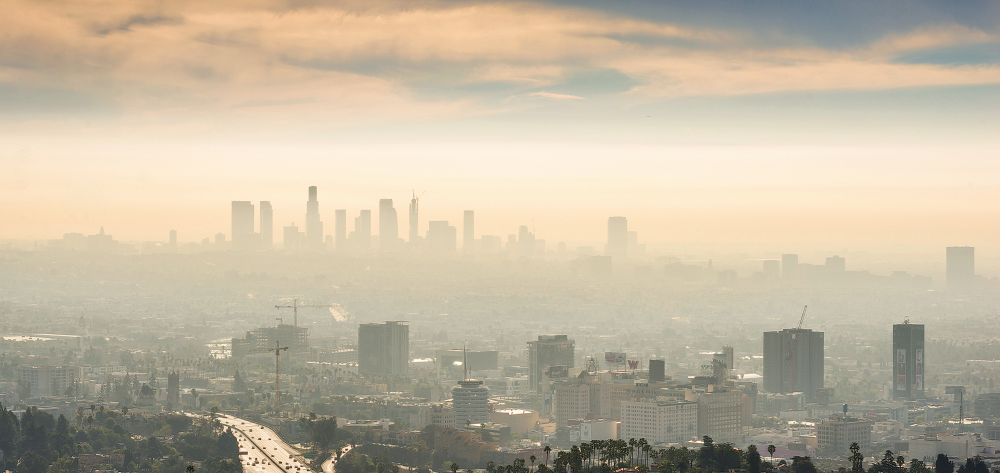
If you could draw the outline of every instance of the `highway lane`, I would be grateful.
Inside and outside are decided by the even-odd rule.
[[[247,453],[240,457],[245,472],[260,473],[307,473],[309,469],[298,451],[286,443],[274,432],[269,428],[250,421],[227,415],[219,415],[218,420],[225,426],[232,427],[240,446],[240,451]]]

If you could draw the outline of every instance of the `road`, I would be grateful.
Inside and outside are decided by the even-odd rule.
[[[225,426],[232,427],[240,446],[240,451],[247,454],[240,456],[244,472],[261,473],[309,473],[309,468],[303,463],[304,459],[300,456],[298,451],[287,444],[274,432],[268,428],[250,421],[227,415],[218,415],[218,419]]]
[[[331,455],[321,466],[324,473],[335,473],[335,465],[337,460],[335,455]],[[342,448],[341,453],[342,456],[349,452],[352,446],[346,446]]]

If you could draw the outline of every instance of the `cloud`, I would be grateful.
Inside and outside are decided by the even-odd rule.
[[[534,92],[529,94],[529,96],[538,97],[556,100],[585,100],[585,98],[583,97],[573,95],[552,93],[543,91],[538,92]]]
[[[328,2],[267,0],[203,2],[124,1],[39,3],[28,0],[0,0],[0,8],[15,14],[0,16],[0,82],[10,87],[32,86],[71,91],[87,96],[113,97],[122,113],[148,117],[196,115],[207,118],[234,115],[254,117],[264,109],[272,120],[321,120],[332,124],[376,122],[423,117],[430,119],[473,116],[506,108],[500,97],[515,95],[571,100],[615,93],[636,103],[665,97],[724,96],[812,90],[859,90],[1000,83],[1000,67],[987,61],[905,61],[896,59],[923,51],[996,42],[996,34],[954,24],[930,24],[904,32],[893,31],[867,44],[838,49],[824,48],[777,32],[639,19],[590,8],[526,2],[399,2],[391,0]]]

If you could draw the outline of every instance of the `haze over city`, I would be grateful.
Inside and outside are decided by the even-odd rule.
[[[1000,158],[1000,3],[733,2],[395,1],[153,1],[51,2],[0,0],[0,315],[0,469],[20,473],[545,473],[1000,473]]]

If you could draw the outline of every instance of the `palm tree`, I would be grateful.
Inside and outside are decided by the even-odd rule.
[[[534,469],[534,464],[536,460],[537,459],[535,455],[532,454],[529,458],[531,463],[531,469]]]
[[[769,462],[773,463],[773,454],[775,453],[776,449],[775,445],[771,444],[767,446],[767,450],[769,454]]]
[[[549,458],[551,451],[552,450],[550,446],[546,445],[543,450],[544,450],[545,456],[545,464],[548,465],[549,463]]]
[[[189,464],[186,468],[186,472],[189,473],[194,473],[196,470],[193,464]]]

